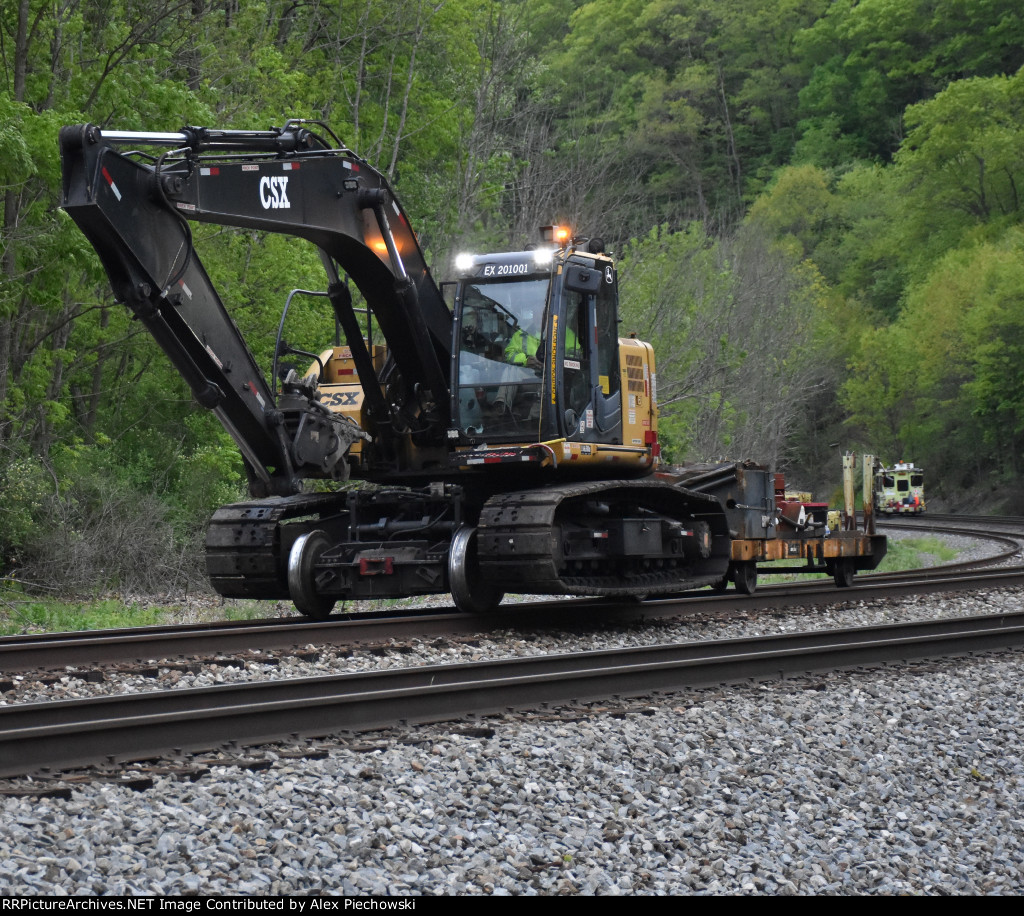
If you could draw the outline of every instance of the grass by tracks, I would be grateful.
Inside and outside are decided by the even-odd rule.
[[[33,594],[9,580],[0,580],[0,636],[47,632],[92,630],[212,621],[257,619],[282,614],[276,604],[252,601],[234,601],[222,603],[217,597],[208,596],[185,598],[178,600],[162,597],[139,599],[123,597],[104,597],[89,599],[47,597]]]
[[[895,539],[890,537],[888,543],[888,553],[878,569],[879,572],[892,572],[919,568],[953,561],[958,557],[959,552],[937,537],[920,537]]]
[[[11,579],[0,579],[0,636],[50,632],[62,632],[210,622],[256,620],[298,614],[289,601],[225,600],[213,594],[202,594],[179,598],[161,597],[104,596],[92,599],[48,597],[36,594]],[[421,597],[404,599],[378,599],[338,604],[337,612],[378,611],[423,604]]]

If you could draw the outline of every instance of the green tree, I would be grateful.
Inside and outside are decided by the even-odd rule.
[[[903,112],[908,106],[929,99],[953,81],[972,76],[986,77],[1016,72],[1024,62],[1024,20],[1018,5],[1008,0],[945,0],[939,4],[926,0],[844,0],[830,5],[821,18],[796,37],[796,52],[809,79],[800,93],[801,141],[797,146],[797,156],[823,166],[838,166],[852,156],[888,162],[904,139]]]
[[[908,108],[906,119],[910,131],[895,160],[901,196],[905,199],[900,228],[900,248],[907,252],[908,267],[918,275],[945,251],[958,246],[964,237],[978,231],[989,237],[1020,221],[1024,206],[1024,81],[1024,69],[1011,77],[972,78],[954,83],[930,101]]]
[[[757,230],[746,231],[726,242],[715,240],[695,222],[679,233],[660,226],[629,245],[622,258],[620,286],[624,328],[653,343],[657,359],[659,404],[663,421],[662,431],[669,460],[741,456],[773,464],[788,457],[788,441],[800,423],[806,405],[832,382],[833,353],[827,332],[827,292],[813,266],[782,247],[766,244]]]

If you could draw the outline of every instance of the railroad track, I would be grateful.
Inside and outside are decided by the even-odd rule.
[[[976,570],[968,575],[958,566],[938,573],[868,575],[858,579],[856,587],[839,593],[830,579],[763,586],[752,596],[703,592],[629,605],[582,599],[505,606],[501,612],[478,617],[465,615],[449,608],[426,613],[397,613],[369,620],[359,617],[319,622],[290,618],[194,628],[187,626],[151,627],[0,638],[0,672],[10,675],[27,671],[63,671],[113,663],[153,664],[170,660],[205,659],[246,661],[242,654],[256,650],[289,653],[311,646],[385,646],[400,640],[460,637],[513,629],[618,625],[704,613],[726,613],[734,610],[834,604],[848,599],[889,598],[905,595],[1024,585],[1024,567]]]
[[[979,527],[989,530],[996,528],[1006,528],[1024,532],[1024,516],[995,516],[944,514],[930,512],[920,516],[894,517],[877,517],[880,524],[888,524],[896,526],[929,528],[934,526],[936,530],[945,530],[951,526],[959,530],[966,530]]]
[[[517,706],[584,701],[786,676],[844,667],[960,655],[1024,645],[1024,612],[761,637],[387,670],[366,673],[115,696],[0,708],[0,777],[18,776],[44,767],[59,768],[153,758],[169,751],[199,751],[221,746],[227,741],[244,744],[380,728],[397,723],[422,723],[502,712]]]
[[[23,774],[44,766],[59,767],[151,757],[173,749],[212,747],[230,741],[246,744],[304,735],[382,727],[399,721],[431,721],[504,710],[511,706],[643,693],[847,665],[955,654],[1021,645],[1024,617],[1002,615],[763,638],[487,662],[398,669],[325,678],[300,679],[0,707],[0,776]],[[0,640],[1,670],[39,666],[39,658],[64,666],[72,658],[95,664],[99,658],[152,658],[207,653],[247,648],[392,639],[396,631],[409,640],[411,627],[423,635],[551,624],[554,605],[559,626],[674,616],[719,608],[826,603],[927,591],[1024,585],[1024,565],[966,573],[956,568],[860,577],[857,588],[838,592],[830,581],[767,587],[753,596],[713,596],[706,592],[622,608],[591,600],[514,606],[483,620],[451,612],[306,623],[293,619],[242,624],[45,636]],[[1005,541],[995,563],[1020,555],[1020,540],[998,535]]]

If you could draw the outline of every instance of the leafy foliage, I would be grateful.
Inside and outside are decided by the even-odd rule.
[[[627,248],[621,266],[624,321],[641,336],[657,341],[659,398],[667,458],[674,460],[697,457],[714,458],[737,454],[774,465],[787,456],[790,438],[808,401],[831,381],[827,357],[825,291],[816,270],[782,246],[765,245],[758,233],[746,230],[727,242],[711,239],[698,224],[676,233],[659,226]]]

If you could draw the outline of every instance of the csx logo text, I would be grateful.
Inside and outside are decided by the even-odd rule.
[[[337,406],[346,407],[359,405],[357,400],[359,392],[335,392],[329,397],[322,398],[321,401],[325,406]]]
[[[290,202],[287,196],[287,189],[288,177],[278,176],[273,177],[265,176],[260,179],[259,192],[261,203],[264,209],[272,209],[290,208]]]

